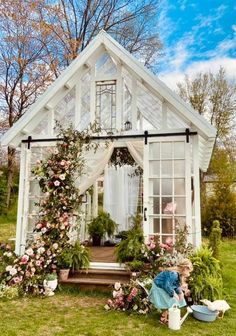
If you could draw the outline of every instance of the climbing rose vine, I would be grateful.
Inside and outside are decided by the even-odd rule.
[[[85,164],[82,153],[86,150],[92,149],[96,150],[98,145],[90,141],[90,133],[97,131],[94,125],[88,130],[81,132],[74,130],[70,127],[65,130],[58,125],[59,131],[59,137],[64,140],[58,141],[57,145],[48,158],[42,161],[38,161],[35,167],[32,171],[38,181],[44,196],[38,205],[39,207],[39,216],[34,230],[33,241],[29,242],[23,256],[16,256],[12,251],[5,251],[2,258],[7,263],[4,271],[1,275],[1,284],[9,286],[17,286],[23,293],[30,292],[36,294],[43,293],[43,288],[42,284],[46,273],[56,272],[57,268],[57,258],[61,253],[63,248],[69,244],[69,236],[68,234],[72,224],[73,218],[76,214],[80,201],[79,191],[74,184],[75,177],[83,176]]]

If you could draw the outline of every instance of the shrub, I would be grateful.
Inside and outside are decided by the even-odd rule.
[[[193,266],[193,271],[189,280],[189,286],[191,291],[191,295],[194,302],[197,302],[201,299],[207,299],[213,301],[217,299],[222,298],[223,287],[222,274],[219,260],[213,257],[212,250],[207,247],[203,246],[194,253],[190,258],[192,262]]]
[[[221,240],[222,228],[221,230],[219,221],[215,220],[216,221],[213,221],[211,232],[209,238],[209,247],[212,249],[213,253],[213,257],[219,259],[220,252]]]
[[[129,261],[138,260],[142,259],[143,253],[144,239],[143,232],[141,228],[133,228],[128,231],[127,238],[121,241],[119,244],[116,248],[116,253],[118,262],[122,263],[123,262]]]
[[[72,271],[77,270],[81,268],[88,268],[90,263],[89,256],[89,250],[78,241],[77,241],[71,249],[72,261]]]

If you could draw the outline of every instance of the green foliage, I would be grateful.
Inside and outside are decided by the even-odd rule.
[[[193,271],[190,278],[189,282],[189,286],[191,291],[191,295],[194,301],[197,302],[201,299],[208,299],[212,301],[217,299],[221,299],[223,294],[223,288],[222,273],[220,263],[217,259],[212,256],[212,250],[207,247],[203,246],[195,252],[190,258],[192,262],[193,266]]]
[[[89,258],[89,250],[78,241],[71,247],[72,263],[72,271],[77,270],[81,268],[88,268],[90,263]]]
[[[236,178],[236,161],[225,149],[221,149],[217,148],[212,159],[210,169],[210,174],[214,177],[213,188],[213,194],[207,198],[203,205],[202,218],[202,222],[205,233],[209,236],[211,229],[211,225],[214,220],[219,220],[222,230],[222,236],[233,237],[236,231],[236,194],[233,188]]]
[[[6,174],[2,171],[0,169],[0,215],[4,213],[5,213],[6,209],[6,193],[7,181]]]
[[[220,253],[221,240],[222,228],[221,230],[219,221],[215,220],[216,221],[213,221],[211,232],[209,238],[209,247],[212,249],[213,253],[213,257],[216,257],[214,258],[219,259]]]
[[[50,281],[56,280],[57,278],[57,274],[55,273],[48,273],[50,274],[46,274],[45,279],[45,280]]]
[[[0,166],[0,215],[4,215],[6,216],[10,213],[12,208],[15,204],[17,200],[18,193],[19,177],[19,172],[18,168],[15,168],[13,172],[13,182],[12,180],[13,186],[12,184],[11,200],[10,205],[11,205],[10,209],[7,209],[6,205],[7,189],[7,179],[8,171],[6,166],[2,166],[1,168]]]
[[[116,248],[116,253],[118,262],[122,263],[123,262],[137,260],[142,260],[143,258],[143,249],[145,248],[144,241],[143,231],[141,227],[141,222],[142,218],[138,213],[135,217],[134,215],[132,219],[133,221],[133,225],[131,229],[127,231],[127,237],[121,241],[117,247]]]
[[[129,270],[132,271],[136,272],[141,271],[142,271],[143,268],[145,263],[143,262],[145,261],[138,260],[134,260],[132,261],[126,263],[126,264]]]
[[[113,221],[108,213],[101,211],[98,216],[93,219],[88,225],[88,232],[91,238],[97,236],[101,238],[105,236],[106,233],[109,237],[112,236],[117,228],[117,224]]]
[[[72,258],[71,247],[72,246],[68,245],[64,247],[62,251],[56,258],[57,265],[59,269],[66,269],[71,268],[73,260]]]
[[[19,296],[19,288],[16,286],[12,287],[12,286],[1,285],[0,283],[0,298],[11,299],[15,298]]]

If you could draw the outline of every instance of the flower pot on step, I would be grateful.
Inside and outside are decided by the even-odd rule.
[[[61,269],[59,273],[59,280],[62,281],[62,282],[67,280],[69,275],[69,271],[71,270],[67,269]]]

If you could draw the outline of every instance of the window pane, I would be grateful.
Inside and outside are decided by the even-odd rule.
[[[164,160],[164,158],[170,158],[168,159],[172,158],[172,143],[168,142],[163,142],[161,148],[161,156]]]
[[[151,179],[149,183],[150,193],[150,195],[160,195],[160,180],[158,179]]]
[[[160,212],[160,199],[159,197],[155,197],[153,198],[149,198],[150,210],[150,214],[159,214]]]
[[[150,154],[149,152],[149,154],[151,159],[160,159],[160,143],[151,143],[149,147]]]
[[[166,177],[172,177],[172,162],[171,160],[165,161],[163,160],[161,163],[161,174],[163,178],[163,176]]]
[[[155,175],[156,176],[160,176],[160,161],[151,161],[150,164],[150,174],[151,176]]]
[[[165,214],[173,214],[173,212],[175,209],[174,210],[173,205],[172,198],[170,197],[163,197],[162,200],[162,213]]]
[[[175,195],[185,195],[185,179],[174,179],[174,191]]]
[[[186,211],[185,201],[185,197],[183,198],[177,197],[179,198],[175,198],[176,208],[176,214],[178,214],[185,215]]]
[[[175,142],[174,145],[174,158],[182,158],[182,160],[185,156],[185,143],[183,142]]]
[[[174,163],[174,176],[181,176],[181,177],[185,176],[185,161],[183,160],[175,160]]]
[[[183,217],[175,217],[175,228],[176,230],[180,229],[184,229],[186,224],[186,218],[185,216]]]
[[[162,195],[172,195],[172,179],[162,179]]]
[[[167,218],[169,219],[163,218],[162,221],[162,233],[165,234],[171,234],[173,233],[172,226],[173,228],[172,223],[172,218]]]
[[[153,221],[153,232],[155,233],[159,233],[160,231],[160,219],[158,218],[154,218]]]

